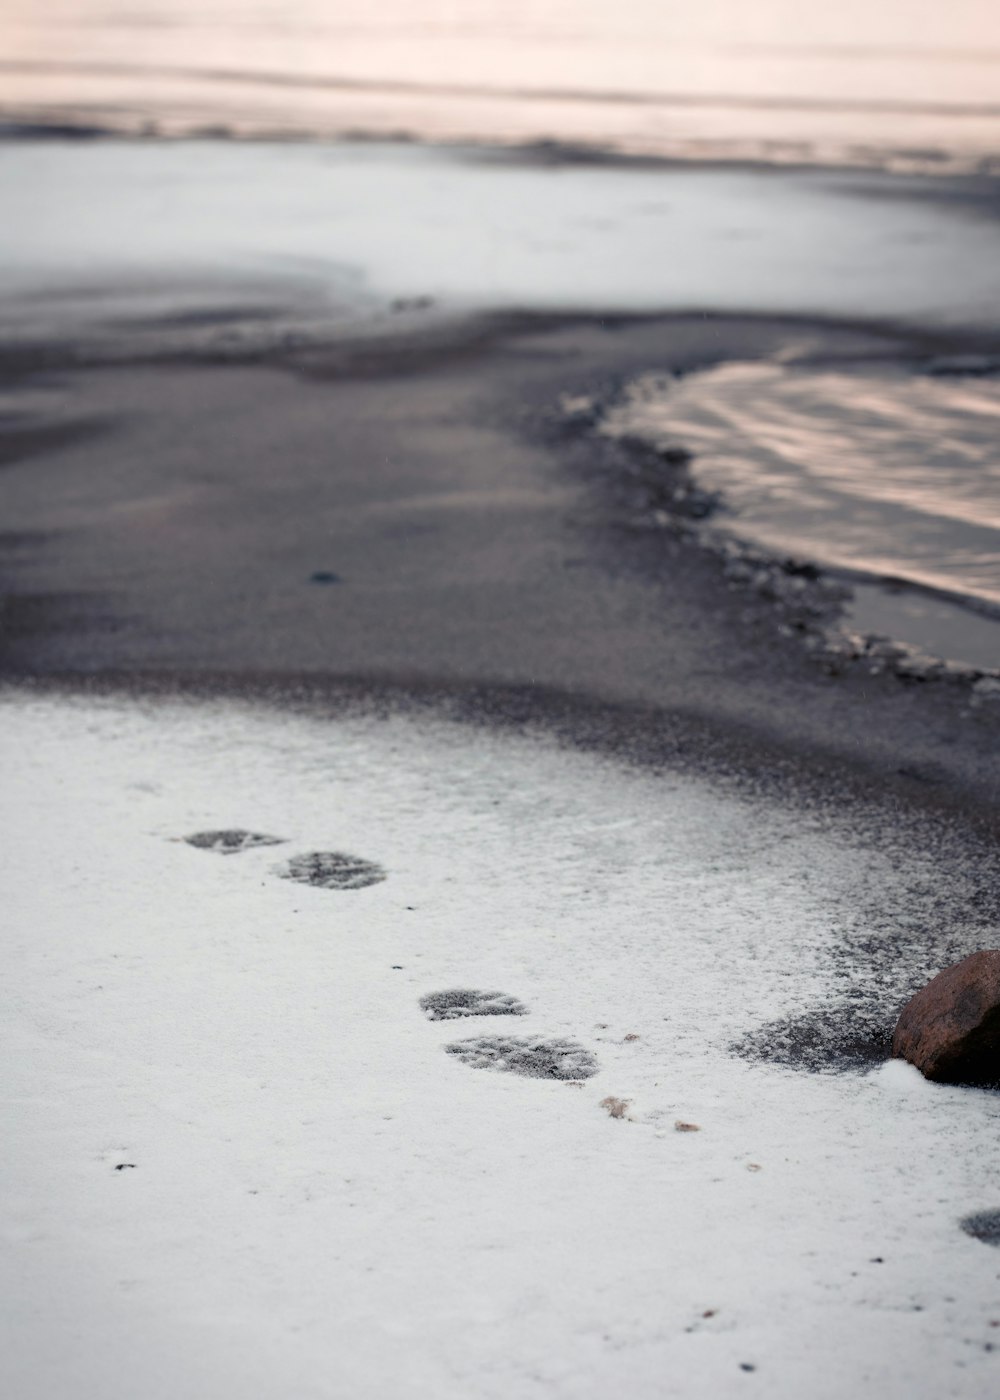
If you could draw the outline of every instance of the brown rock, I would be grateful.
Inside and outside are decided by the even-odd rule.
[[[907,1003],[899,1018],[892,1041],[892,1056],[910,1061],[929,1079],[953,1083],[1000,1084],[1000,949],[977,952],[938,974]]]

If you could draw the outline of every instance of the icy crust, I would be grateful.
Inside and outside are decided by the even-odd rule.
[[[0,943],[6,979],[2,1058],[8,1134],[0,1172],[7,1306],[0,1332],[4,1392],[27,1400],[329,1396],[330,1386],[355,1400],[579,1400],[743,1397],[755,1383],[776,1400],[878,1395],[881,1400],[978,1400],[998,1390],[996,1147],[1000,1094],[928,1084],[910,1065],[836,1059],[857,1024],[887,1024],[930,973],[997,938],[996,859],[943,817],[809,800],[781,807],[677,771],[641,772],[531,738],[379,715],[334,721],[226,704],[73,700],[0,694],[0,741],[7,806]],[[239,820],[249,830],[287,833],[306,849],[364,852],[388,874],[361,897],[336,898],[269,875],[267,853],[217,861],[175,838]],[[459,1037],[417,1007],[433,989],[512,988],[529,1008],[515,1035]],[[787,1054],[783,1028],[812,1018],[836,1073],[805,1073],[813,1061]],[[515,1072],[529,1050],[554,1078]],[[752,1059],[729,1047],[756,1033]]]

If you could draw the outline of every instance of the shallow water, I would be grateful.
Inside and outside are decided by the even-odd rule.
[[[769,0],[749,6],[738,0],[709,0],[696,6],[665,5],[658,0],[449,0],[391,0],[375,8],[358,0],[306,0],[250,6],[246,0],[59,0],[3,0],[0,4],[5,110],[23,116],[60,114],[132,129],[151,122],[176,132],[213,124],[234,131],[405,132],[419,137],[524,141],[554,139],[671,155],[736,155],[762,158],[973,165],[1000,152],[1000,14],[992,0],[958,0],[947,7],[911,0],[824,6]]]
[[[723,495],[717,524],[772,551],[813,559],[828,565],[964,597],[1000,614],[1000,377],[962,375],[958,377],[835,369],[821,371],[771,363],[732,363],[680,379],[652,375],[635,382],[608,418],[605,430],[689,449],[699,485]],[[884,632],[949,659],[989,668],[1000,666],[1000,628],[985,619],[965,617],[933,597],[867,588],[859,591],[857,622],[865,631]]]

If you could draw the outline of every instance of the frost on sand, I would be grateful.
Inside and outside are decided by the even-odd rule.
[[[988,941],[987,867],[944,822],[751,800],[682,772],[647,775],[543,742],[422,720],[316,719],[225,705],[55,699],[9,692],[0,702],[7,826],[3,890],[5,1155],[0,1165],[5,1299],[0,1388],[20,1400],[220,1399],[584,1400],[743,1397],[756,1385],[773,1400],[977,1400],[1000,1391],[996,1152],[1000,1095],[928,1084],[909,1066],[891,1062],[812,1074],[795,1055],[741,1057],[730,1050],[767,1026],[799,1024],[834,1002],[884,1024],[930,972]],[[268,866],[266,852],[218,861],[175,837],[242,829],[295,834],[304,873],[341,878],[328,853],[356,852],[379,880],[355,897],[312,891]],[[455,1037],[420,1000],[429,989],[517,988],[518,1035]],[[544,1074],[472,1073],[459,1062],[516,1069],[526,1059]]]

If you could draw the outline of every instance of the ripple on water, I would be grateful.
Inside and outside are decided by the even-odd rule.
[[[723,507],[711,524],[779,554],[789,554],[898,583],[891,589],[860,589],[852,625],[863,631],[880,632],[944,658],[987,668],[1000,666],[1000,625],[919,590],[936,590],[1000,612],[1000,375],[964,374],[946,376],[853,368],[808,369],[775,362],[740,362],[681,377],[650,373],[634,381],[606,416],[601,431],[612,436],[641,438],[661,449],[681,446],[692,454],[692,472],[702,490],[721,493]]]

